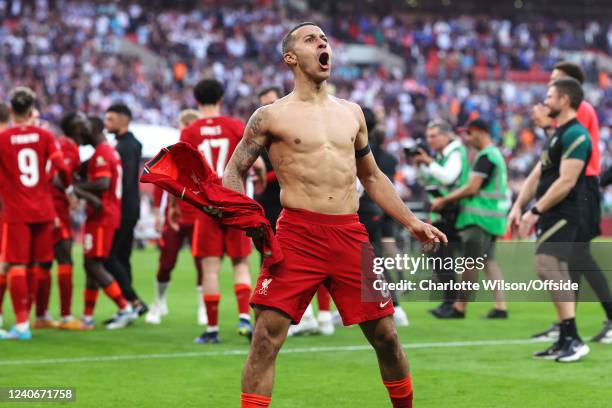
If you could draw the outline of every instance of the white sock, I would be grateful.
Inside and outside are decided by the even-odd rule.
[[[29,322],[23,322],[25,323],[20,323],[15,325],[16,329],[20,332],[24,332],[28,331],[30,327]]]
[[[157,301],[161,303],[166,302],[166,295],[169,284],[169,282],[157,282]]]
[[[71,321],[73,318],[73,316],[72,315],[65,315],[67,316],[62,316],[61,320],[62,320],[63,324],[64,323]]]
[[[209,332],[217,332],[219,331],[219,327],[217,326],[208,326],[206,331]]]
[[[240,315],[239,313],[239,318],[241,319],[248,320],[250,323],[250,316],[249,314],[245,314],[241,313]]]
[[[198,286],[197,288],[198,294],[198,305],[199,307],[203,307],[205,306],[203,298],[203,288],[202,286]]]
[[[329,311],[319,311],[318,316],[318,320],[321,321],[331,321],[331,312]]]
[[[119,311],[123,312],[130,313],[134,310],[133,309],[132,305],[128,303],[124,308]]]
[[[312,309],[312,304],[310,304],[305,311],[302,318],[313,318],[314,316],[313,307]]]
[[[83,315],[82,320],[86,323],[93,323],[93,316],[91,315]]]

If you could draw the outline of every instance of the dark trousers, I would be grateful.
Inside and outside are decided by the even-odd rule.
[[[382,225],[383,215],[379,213],[369,212],[363,212],[361,211],[358,213],[360,222],[363,224],[367,231],[369,236],[369,240],[374,250],[375,256],[382,256],[382,247],[381,243],[382,233]],[[386,282],[394,282],[389,271],[385,267],[383,274]],[[399,305],[397,294],[395,291],[390,291],[393,304],[395,306]]]
[[[452,253],[457,249],[457,245],[461,240],[455,227],[454,226],[454,220],[451,222],[443,220],[438,221],[432,224],[447,236],[449,243],[454,243],[454,245],[444,246],[446,245],[440,245],[437,250],[432,256],[444,258],[448,257],[452,257],[457,254]],[[452,269],[443,269],[434,269],[434,280],[442,283],[453,282],[455,279],[455,271]],[[452,304],[457,298],[457,292],[451,289],[444,290],[443,299],[443,303]]]
[[[573,244],[573,253],[569,260],[569,270],[572,281],[580,284],[583,275],[598,298],[606,314],[608,320],[612,320],[612,296],[607,279],[599,266],[593,257],[590,250],[590,242],[581,242]]]
[[[130,261],[133,246],[134,236],[134,230],[137,220],[128,220],[122,219],[120,226],[117,230],[114,237],[111,253],[105,264],[106,269],[110,272],[121,287],[124,297],[130,302],[140,299],[132,286],[132,273]]]

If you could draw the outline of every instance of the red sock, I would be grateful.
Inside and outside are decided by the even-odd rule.
[[[8,272],[8,285],[10,293],[17,324],[28,322],[30,301],[28,289],[28,284],[26,276],[26,269],[23,267],[11,267]]]
[[[37,284],[36,307],[36,317],[43,317],[48,309],[50,295],[51,283],[51,275],[50,270],[40,267],[36,269],[37,277]]]
[[[36,300],[38,283],[38,273],[39,267],[35,266],[26,268],[26,276],[28,292],[28,312],[34,304]]]
[[[251,291],[251,286],[246,284],[235,284],[234,289],[237,301],[239,314],[249,314],[249,303]]]
[[[393,408],[412,408],[413,404],[413,394],[412,381],[409,373],[408,376],[402,380],[390,381],[383,381],[384,384],[388,391],[392,404]]]
[[[319,311],[330,311],[331,296],[330,295],[327,289],[322,285],[318,288],[317,294],[317,298],[319,307]]]
[[[110,284],[103,288],[104,293],[115,302],[119,309],[123,309],[127,306],[127,302],[123,295],[120,287],[117,282],[113,280]]]
[[[207,313],[208,321],[208,326],[218,326],[218,306],[220,299],[220,294],[218,293],[216,294],[205,294],[203,297],[205,304]]]
[[[71,264],[58,264],[58,280],[60,299],[60,311],[62,317],[70,316],[71,314],[72,293],[73,289],[72,272],[73,268]]]
[[[253,394],[241,393],[241,408],[254,408],[269,407],[271,401],[271,397],[264,396]]]
[[[0,273],[0,315],[2,315],[2,309],[4,296],[6,291],[7,283],[6,274],[2,273]]]
[[[93,316],[94,311],[99,293],[98,289],[90,289],[86,288],[84,291],[84,316]]]

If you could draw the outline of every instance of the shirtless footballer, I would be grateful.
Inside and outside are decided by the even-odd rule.
[[[231,158],[223,177],[223,185],[236,191],[243,192],[244,180],[250,167],[266,147],[280,185],[283,210],[277,224],[277,236],[285,258],[281,268],[273,273],[264,266],[251,301],[255,310],[256,322],[251,348],[243,373],[241,403],[243,408],[270,406],[276,357],[285,339],[291,322],[297,323],[320,285],[324,284],[330,292],[345,325],[359,324],[364,334],[376,352],[382,377],[394,407],[412,407],[412,385],[406,356],[397,335],[393,320],[393,307],[391,301],[375,302],[361,302],[362,273],[373,273],[361,267],[362,250],[368,241],[367,233],[357,216],[358,202],[356,176],[375,203],[410,231],[413,236],[424,244],[447,242],[446,236],[434,227],[418,220],[400,199],[390,181],[378,168],[368,146],[367,132],[363,113],[358,105],[329,95],[326,82],[330,76],[332,51],[324,32],[315,23],[302,23],[292,29],[283,40],[283,59],[292,71],[294,78],[294,91],[272,104],[259,108],[249,120],[243,138]]]

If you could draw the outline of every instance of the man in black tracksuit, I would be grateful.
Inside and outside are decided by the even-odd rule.
[[[144,314],[147,310],[146,305],[142,302],[132,286],[132,273],[130,261],[133,246],[134,234],[134,229],[140,216],[140,204],[139,183],[140,163],[142,156],[142,145],[128,129],[131,118],[131,111],[126,105],[118,103],[111,106],[106,110],[105,125],[107,131],[116,135],[117,143],[115,147],[120,156],[122,164],[122,195],[121,224],[115,235],[110,256],[105,264],[106,268],[111,272],[120,285],[125,297],[133,306],[135,311],[140,315]]]

